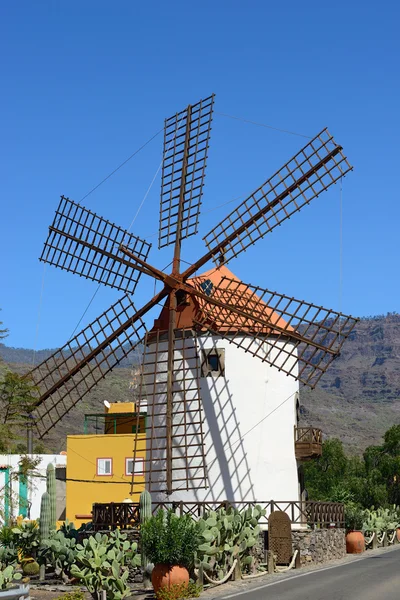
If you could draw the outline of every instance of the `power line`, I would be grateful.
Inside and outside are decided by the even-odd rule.
[[[83,483],[106,484],[111,484],[115,485],[117,484],[126,485],[130,485],[131,482],[130,479],[125,481],[112,481],[90,480],[70,478],[58,478],[56,477],[57,480],[62,481],[67,481]],[[31,473],[33,474],[28,474],[28,477],[32,477],[37,478],[46,479],[46,475],[37,474]]]
[[[305,138],[312,139],[312,136],[309,136],[296,132],[279,128],[262,123],[252,121],[248,119],[227,114],[215,111],[215,114],[225,117],[240,121],[258,126],[266,128],[280,132]]]
[[[208,210],[203,212],[203,216],[215,211],[216,210],[241,199],[246,195],[242,194],[241,195],[231,199],[231,200],[227,201],[216,206]],[[143,237],[146,239],[156,236],[157,234],[158,236],[158,232],[154,232]],[[187,263],[190,264],[192,263]]]
[[[124,161],[98,184],[84,196],[81,198],[80,203],[102,185],[106,181],[110,178],[127,163],[143,149],[163,131],[163,127]],[[73,331],[69,339],[71,340],[79,326],[93,302],[101,286],[101,281],[86,307]],[[159,168],[156,174],[140,205],[136,214],[130,226],[132,226],[144,203],[158,173]]]
[[[143,149],[160,134],[164,130],[162,128],[133,153],[116,168],[85,195],[81,198],[80,202],[81,202],[97,189],[110,178],[127,163]]]
[[[38,313],[36,328],[34,342],[32,360],[32,367],[36,366],[35,365],[36,351],[39,332],[40,323],[44,289],[45,277],[46,264],[44,262],[43,269],[41,287],[39,300]]]
[[[296,390],[266,415],[261,419],[246,432],[237,440],[237,445],[232,452],[234,453],[239,447],[245,436],[246,436],[250,433],[275,412],[289,400],[299,391],[297,390]]]

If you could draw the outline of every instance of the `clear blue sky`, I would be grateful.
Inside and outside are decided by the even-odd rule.
[[[337,185],[228,266],[243,280],[359,316],[400,310],[399,255],[400,208],[398,178],[400,160],[399,3],[395,1],[280,2],[252,1],[154,2],[88,0],[63,2],[22,0],[1,3],[1,156],[0,318],[10,330],[8,345],[43,348],[62,345],[73,331],[97,284],[47,265],[42,294],[43,264],[37,261],[61,193],[78,202],[90,189],[163,126],[164,118],[215,91],[216,111],[312,136],[327,125],[355,168],[343,183],[343,288],[340,294],[340,189]],[[200,234],[184,243],[184,259],[193,260],[203,252],[202,236],[237,203],[206,213],[224,202],[251,192],[298,150],[306,139],[216,115],[213,125]],[[125,227],[129,225],[161,161],[162,135],[83,202],[85,206]],[[172,250],[157,251],[157,233],[160,178],[156,180],[132,230],[153,242],[150,259],[159,268],[170,262]],[[119,296],[116,291],[101,288],[83,322],[87,324]],[[153,291],[153,283],[143,279],[134,299],[139,307]],[[40,327],[36,333],[40,305]]]

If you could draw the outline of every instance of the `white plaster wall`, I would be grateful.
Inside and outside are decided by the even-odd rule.
[[[56,455],[47,454],[43,455],[27,455],[28,457],[41,459],[34,471],[35,476],[28,476],[28,501],[31,505],[30,510],[30,518],[35,519],[40,517],[40,512],[41,496],[46,490],[46,472],[47,466],[50,462],[56,466],[62,466],[66,465],[67,455]],[[22,455],[15,454],[3,455],[0,454],[0,466],[10,466],[10,473],[18,473],[19,469],[19,465]],[[19,481],[17,476],[12,482],[13,502],[13,517],[18,516]],[[5,475],[2,471],[0,474],[0,490],[3,490],[5,483]],[[0,492],[0,498],[1,514],[4,510],[4,494]]]
[[[197,501],[233,501],[299,500],[297,467],[294,446],[294,427],[296,423],[296,393],[298,389],[298,381],[282,372],[223,339],[203,336],[197,339],[198,350],[216,348],[225,350],[225,377],[200,377],[204,423],[203,427],[209,483],[209,489],[196,488],[192,490],[184,490],[185,484],[177,482],[174,487],[181,488],[169,496],[168,500]],[[160,486],[152,480],[152,494],[155,500],[166,500],[165,484],[160,481]],[[296,367],[296,357],[290,357],[286,364]],[[272,349],[265,343],[261,349],[264,355]],[[165,435],[165,428],[154,429],[160,436]],[[193,460],[191,473],[196,473],[196,465]],[[278,360],[287,360],[287,354],[282,354]],[[166,351],[166,342],[161,348],[162,352]],[[174,470],[174,477],[181,472]],[[159,424],[166,422],[161,418]],[[165,483],[165,473],[162,478]]]

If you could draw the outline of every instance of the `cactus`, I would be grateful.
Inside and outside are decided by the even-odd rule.
[[[56,575],[62,578],[64,582],[69,583],[71,566],[75,562],[76,544],[75,539],[68,539],[62,531],[52,532],[51,539],[44,541],[39,551],[38,559],[42,564],[45,562],[49,564],[54,568]]]
[[[27,576],[34,576],[39,574],[40,569],[39,564],[35,561],[29,561],[31,562],[27,562],[23,563],[22,568],[23,573]]]
[[[39,527],[40,535],[40,546],[43,547],[45,542],[49,540],[50,536],[50,499],[49,495],[46,491],[42,496],[41,500],[40,517]],[[40,579],[42,582],[45,578],[45,573],[46,561],[45,557],[43,562],[40,566]]]
[[[140,522],[142,526],[152,515],[152,501],[151,494],[145,490],[140,494],[139,506]],[[149,578],[147,575],[148,566],[150,562],[145,554],[142,548],[141,556],[143,572],[144,572],[145,583],[149,582]]]
[[[76,563],[71,566],[71,574],[85,584],[89,592],[93,595],[97,595],[102,591],[106,591],[107,597],[111,600],[120,600],[132,592],[127,584],[129,573],[126,561],[130,561],[133,566],[140,564],[140,556],[136,554],[137,545],[128,541],[127,536],[114,531],[110,536],[98,534],[83,540],[83,544],[76,546]]]
[[[15,585],[16,581],[22,578],[21,574],[15,572],[15,567],[9,564],[4,570],[0,570],[0,590],[4,590]]]
[[[148,520],[152,515],[152,500],[151,495],[148,491],[144,490],[140,495],[139,506],[140,504],[140,520],[142,524]]]
[[[265,511],[258,505],[241,512],[232,507],[221,508],[217,511],[210,511],[199,522],[200,538],[201,542],[198,548],[196,563],[197,568],[201,567],[215,577],[222,579],[232,566],[235,560],[239,561],[241,567],[252,567],[253,559],[249,552],[255,544],[260,531],[258,524],[260,517],[265,515]]]
[[[50,526],[51,514],[50,499],[49,495],[46,491],[42,496],[41,500],[40,517],[39,527],[40,533],[40,541],[42,544],[44,540],[48,540],[50,536]]]
[[[56,486],[55,469],[53,464],[49,463],[46,471],[47,481],[46,490],[49,495],[50,503],[50,530],[56,530],[56,522],[57,518],[56,505]]]
[[[363,531],[376,531],[379,533],[386,531],[394,531],[399,525],[397,508],[395,505],[392,509],[387,509],[379,508],[376,510],[372,509],[370,510],[366,509],[363,514],[364,519],[363,528],[362,526]]]

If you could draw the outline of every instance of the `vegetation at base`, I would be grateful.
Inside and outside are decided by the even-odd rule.
[[[6,535],[7,541],[0,541],[0,570],[1,570],[8,566],[14,566],[18,563],[19,557],[18,552],[18,548],[9,542],[10,536]]]
[[[345,453],[342,442],[336,438],[324,442],[322,456],[315,460],[305,464],[304,470],[305,476],[305,485],[310,500],[343,502],[347,505],[354,503],[362,508],[381,507],[391,507],[395,505],[400,505],[400,425],[394,425],[384,433],[383,445],[377,446],[369,446],[365,451],[362,457],[350,456]]]
[[[177,600],[191,598],[198,598],[202,592],[203,588],[193,582],[189,582],[188,584],[183,583],[181,584],[174,584],[168,587],[162,587],[157,591],[156,596],[157,600]]]
[[[376,531],[380,533],[387,531],[392,531],[400,527],[400,507],[394,505],[393,507],[383,509],[379,507],[376,511],[372,506],[371,510],[367,509],[363,511],[363,531]]]
[[[80,590],[75,590],[71,592],[61,595],[54,600],[85,600],[85,595],[83,594],[85,593]]]
[[[183,566],[189,569],[193,566],[194,556],[199,544],[199,525],[188,515],[178,516],[171,510],[167,511],[159,510],[157,514],[146,521],[141,528],[141,547],[148,560],[154,564],[178,565]]]
[[[345,516],[345,524],[346,532],[353,531],[360,531],[363,529],[364,517],[364,511],[356,504],[351,502],[346,505]]]
[[[36,558],[40,543],[40,532],[38,524],[36,521],[23,522],[17,527],[12,528],[13,537],[11,541],[13,547],[17,549],[22,558]]]
[[[129,572],[128,564],[137,566],[141,563],[140,555],[136,554],[137,544],[130,542],[125,534],[120,534],[119,529],[107,535],[99,533],[84,540],[82,545],[78,544],[76,548],[75,562],[71,568],[71,575],[81,581],[96,600],[100,591],[104,590],[110,600],[121,600],[130,594],[131,590],[127,583]]]
[[[0,590],[4,590],[14,586],[18,581],[22,579],[21,573],[16,572],[15,567],[10,565],[5,568],[0,570]]]
[[[211,578],[220,580],[224,578],[237,560],[238,560],[242,571],[249,570],[254,566],[254,560],[251,551],[257,542],[260,531],[258,523],[260,518],[267,512],[258,505],[241,511],[230,506],[226,508],[222,507],[216,511],[209,511],[198,523],[200,534],[200,543],[198,547],[195,564],[196,568],[202,567]]]
[[[40,567],[38,563],[33,560],[29,560],[31,561],[24,561],[22,564],[22,570],[24,574],[25,575],[31,577],[31,576],[35,576],[39,574]]]

